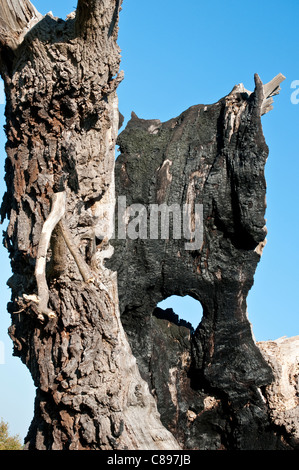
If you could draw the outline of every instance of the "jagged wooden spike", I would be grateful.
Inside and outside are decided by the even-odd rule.
[[[272,97],[279,94],[280,90],[281,90],[280,85],[286,78],[283,74],[279,73],[278,75],[274,77],[271,81],[264,85],[263,88],[265,98],[262,105],[261,110],[261,115],[265,114],[273,109],[272,105],[274,101]]]
[[[271,96],[273,96],[279,93],[280,89],[280,85],[286,78],[283,74],[279,73],[278,75],[274,77],[271,81],[264,85],[264,92],[265,98],[267,98]]]

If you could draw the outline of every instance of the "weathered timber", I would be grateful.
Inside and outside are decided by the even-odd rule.
[[[232,449],[244,450],[265,449],[289,449],[298,447],[298,442],[276,426],[264,392],[274,379],[274,370],[264,358],[253,337],[247,313],[247,295],[253,284],[255,272],[266,242],[266,183],[264,173],[268,152],[262,129],[261,116],[265,110],[265,99],[278,91],[277,87],[284,77],[280,75],[266,86],[255,74],[255,91],[247,93],[242,84],[234,87],[233,91],[214,105],[194,105],[177,117],[163,123],[156,119],[144,120],[137,117],[135,113],[118,139],[120,154],[116,162],[116,190],[118,196],[126,197],[127,207],[137,203],[145,208],[145,219],[139,212],[139,224],[135,224],[136,237],[114,238],[115,254],[110,263],[117,272],[121,317],[141,372],[157,399],[162,421],[171,431],[184,448],[201,450]],[[141,230],[151,220],[149,215],[153,206],[182,207],[186,204],[203,206],[203,243],[191,250],[185,248],[186,239],[181,231],[181,237],[173,237],[174,223],[170,217],[170,236],[162,238],[162,231],[157,239],[151,239],[149,225],[146,238]],[[203,318],[194,333],[189,329],[157,315],[156,307],[159,302],[172,295],[189,295],[198,300],[203,308]],[[127,219],[126,229],[132,222],[132,217]]]
[[[46,315],[50,317],[55,317],[55,313],[48,308],[49,296],[49,291],[46,276],[46,267],[47,255],[49,248],[52,234],[56,226],[64,215],[66,208],[66,194],[63,190],[63,192],[54,193],[51,202],[51,211],[43,226],[37,251],[37,254],[35,266],[35,273],[38,295],[38,302],[39,318],[43,319],[43,315]]]

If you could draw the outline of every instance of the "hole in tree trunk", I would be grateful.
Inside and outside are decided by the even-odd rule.
[[[171,321],[181,326],[186,326],[195,331],[202,319],[203,311],[201,303],[197,300],[188,295],[184,296],[179,296],[173,295],[158,303],[156,308],[154,312],[154,315],[159,318],[169,319]]]

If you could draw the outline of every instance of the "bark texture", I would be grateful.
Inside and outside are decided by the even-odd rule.
[[[127,230],[134,221],[136,236],[115,240],[115,254],[111,261],[118,277],[121,318],[142,374],[157,399],[162,421],[171,431],[183,447],[189,449],[238,449],[245,450],[298,448],[298,442],[291,433],[287,434],[278,427],[264,393],[277,375],[270,362],[265,360],[254,340],[247,316],[246,298],[253,284],[255,271],[266,242],[265,212],[266,206],[266,186],[264,170],[269,151],[262,132],[261,115],[268,111],[282,79],[281,75],[265,86],[256,74],[254,93],[246,91],[242,85],[237,86],[225,97],[215,104],[194,106],[167,122],[139,119],[134,113],[126,128],[118,138],[120,153],[116,163],[116,188],[118,196],[126,196],[127,207],[137,203],[145,206],[145,220],[140,212],[126,218]],[[157,240],[150,239],[150,216],[153,206],[165,204],[170,208],[175,204],[182,208],[185,203],[203,205],[203,242],[200,247],[187,251],[185,238],[176,239],[171,235],[164,240],[161,232]],[[178,322],[172,312],[164,312],[156,308],[158,302],[172,295],[190,295],[199,301],[203,308],[203,318],[195,332]],[[118,226],[124,215],[118,210]],[[147,223],[148,237],[144,236],[143,230]]]
[[[64,21],[49,14],[42,18],[28,0],[3,0],[0,7],[1,73],[4,80],[7,101],[6,108],[6,177],[7,189],[2,206],[2,219],[10,219],[4,240],[10,255],[13,274],[8,283],[12,290],[12,299],[9,308],[12,318],[10,335],[14,343],[14,352],[29,368],[37,390],[34,416],[26,441],[26,448],[42,450],[113,449],[174,449],[179,447],[172,435],[161,423],[155,401],[140,374],[119,318],[116,274],[105,268],[105,261],[113,252],[109,239],[113,230],[115,142],[118,130],[118,106],[116,89],[123,76],[119,71],[120,54],[117,44],[118,22],[121,0],[79,0],[77,10]]]
[[[13,274],[8,283],[12,290],[10,335],[14,343],[14,352],[29,368],[37,390],[34,416],[26,441],[26,449],[50,450],[107,449],[298,449],[298,430],[292,425],[297,416],[297,369],[293,343],[255,344],[247,317],[246,300],[265,242],[265,184],[264,169],[268,153],[262,130],[261,115],[269,110],[283,76],[278,76],[266,86],[255,76],[256,87],[253,94],[240,85],[216,104],[194,106],[165,124],[157,120],[145,121],[134,115],[118,140],[121,152],[115,168],[115,146],[119,123],[116,89],[122,79],[117,34],[121,0],[79,0],[77,10],[64,21],[49,14],[43,18],[28,0],[3,0],[0,4],[0,69],[6,92],[6,177],[7,189],[1,209],[2,220],[9,219],[4,241],[10,255]],[[138,203],[149,209],[151,204],[203,205],[203,243],[195,249],[186,250],[185,239],[116,238],[112,244],[115,193],[126,198],[127,205]],[[194,296],[203,306],[203,319],[195,332],[172,314],[156,308],[157,302],[173,294]],[[288,404],[281,412],[277,404],[282,394]],[[191,217],[190,225],[196,228],[196,219]],[[284,362],[291,350],[290,362]]]

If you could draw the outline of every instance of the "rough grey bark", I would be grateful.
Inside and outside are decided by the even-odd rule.
[[[2,219],[10,219],[4,242],[10,253],[13,275],[8,283],[12,290],[12,299],[9,305],[12,321],[10,332],[15,352],[29,368],[37,388],[34,417],[26,441],[26,449],[242,449],[298,449],[298,428],[293,424],[297,417],[298,371],[292,342],[255,345],[247,317],[246,300],[265,242],[265,183],[264,168],[268,153],[261,126],[261,115],[268,111],[284,77],[280,75],[264,87],[257,75],[253,94],[240,85],[216,104],[195,106],[165,124],[157,120],[145,121],[134,115],[118,141],[121,151],[116,166],[116,187],[118,195],[127,197],[127,203],[158,204],[203,204],[203,245],[187,252],[184,239],[111,241],[115,200],[114,151],[119,121],[116,90],[120,81],[117,24],[122,0],[79,0],[77,10],[64,21],[49,15],[42,17],[28,0],[1,0],[0,5],[0,71],[5,82],[7,151],[6,170],[7,191],[2,204]],[[157,302],[172,294],[191,295],[201,302],[204,310],[203,320],[194,333],[186,324],[179,323],[173,313],[155,309]],[[286,405],[280,409],[279,396],[286,396]],[[290,354],[291,360],[285,364],[282,358]]]
[[[114,150],[118,127],[118,107],[116,89],[122,78],[119,68],[120,56],[117,44],[118,22],[121,0],[79,0],[77,10],[64,21],[49,14],[42,18],[28,0],[2,0],[0,6],[1,75],[5,83],[6,103],[6,177],[7,189],[2,206],[2,219],[10,219],[4,240],[10,255],[13,274],[8,283],[12,290],[12,299],[9,308],[12,318],[10,335],[14,343],[14,352],[30,369],[37,391],[34,416],[26,441],[26,449],[174,449],[179,447],[172,435],[161,423],[155,402],[145,381],[141,378],[119,318],[116,274],[105,268],[105,259],[113,254],[109,241],[115,197],[114,188]]]
[[[298,441],[290,426],[279,427],[267,400],[266,391],[278,373],[263,356],[253,337],[247,314],[247,295],[253,284],[255,271],[266,242],[265,212],[266,208],[266,185],[264,170],[269,151],[262,132],[261,115],[271,109],[272,98],[279,90],[279,84],[284,78],[281,74],[265,86],[256,74],[254,93],[249,92],[241,85],[236,86],[228,95],[215,104],[194,106],[167,122],[139,119],[134,113],[126,128],[118,138],[120,153],[116,163],[116,188],[118,196],[126,197],[127,206],[137,203],[145,206],[147,229],[150,229],[150,215],[154,204],[183,207],[185,203],[203,205],[203,242],[200,247],[187,251],[183,234],[179,240],[171,235],[165,239],[144,239],[140,236],[143,223],[136,224],[136,238],[114,239],[115,253],[111,265],[118,273],[118,280],[121,317],[141,372],[157,399],[162,421],[171,430],[183,448],[204,450],[229,449],[249,450],[260,449],[298,449]],[[195,332],[178,322],[172,312],[164,312],[156,308],[158,302],[172,295],[191,295],[203,305],[203,318]],[[138,210],[127,222],[127,228],[135,220],[144,221]],[[298,416],[296,410],[290,416]]]

